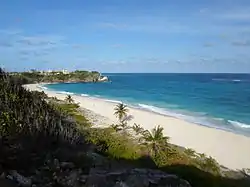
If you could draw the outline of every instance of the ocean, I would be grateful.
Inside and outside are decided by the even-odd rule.
[[[165,73],[159,74],[148,73],[134,74],[127,74],[104,74],[110,78],[111,82],[97,83],[75,83],[53,84],[44,85],[49,89],[56,90],[56,91],[71,94],[78,94],[83,96],[96,97],[104,99],[109,102],[123,102],[132,107],[139,108],[157,113],[182,119],[186,121],[206,126],[225,130],[250,136],[250,74],[169,74]]]

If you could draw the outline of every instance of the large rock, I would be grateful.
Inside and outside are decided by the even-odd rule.
[[[11,180],[3,178],[0,178],[0,187],[18,187],[18,184],[17,184]]]
[[[91,186],[100,187],[148,187],[152,186],[159,187],[165,187],[169,186],[174,187],[191,187],[191,185],[186,181],[182,179],[175,175],[166,174],[166,173],[157,170],[145,169],[133,169],[120,171],[110,172],[105,171],[96,169],[92,169],[90,172],[89,176],[85,185],[87,187],[93,187]]]
[[[15,182],[20,186],[53,187],[53,186],[68,187],[135,187],[191,187],[189,183],[175,175],[168,174],[158,170],[146,169],[132,168],[134,169],[119,169],[115,167],[100,167],[99,166],[107,162],[107,159],[98,154],[91,153],[89,156],[97,162],[98,160],[100,163],[93,165],[88,172],[89,173],[83,172],[83,168],[79,168],[74,164],[70,162],[60,162],[58,159],[50,160],[43,166],[34,171],[33,175],[29,177],[25,177],[21,175],[16,171],[10,171],[7,178]]]
[[[60,165],[61,168],[66,169],[72,169],[76,166],[71,162],[61,162]]]
[[[31,179],[30,179],[26,177],[25,177],[17,172],[18,171],[13,170],[9,172],[11,174],[6,177],[11,180],[16,182],[19,186],[27,187],[31,186],[32,182]]]
[[[103,167],[108,166],[110,162],[109,162],[107,158],[101,155],[94,152],[88,152],[87,154],[87,158],[88,156],[92,161],[92,166],[97,167]]]

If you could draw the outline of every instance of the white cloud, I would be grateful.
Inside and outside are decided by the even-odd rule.
[[[50,46],[48,47],[55,45],[63,44],[63,42],[64,38],[60,36],[49,36],[46,35],[42,36],[21,36],[16,38],[15,42],[23,45],[32,46]]]
[[[202,46],[207,47],[214,47],[215,44],[211,43],[206,43]]]
[[[205,8],[200,10],[200,15],[209,17],[209,18],[218,20],[223,21],[250,21],[250,6],[248,5],[244,6],[227,6],[219,7],[221,6],[210,8]]]
[[[242,47],[246,46],[244,47],[249,46],[250,46],[250,40],[239,40],[237,41],[233,41],[232,44],[234,46],[244,46]]]
[[[214,16],[220,19],[228,20],[233,21],[250,21],[250,8],[248,7],[242,7],[240,8],[228,10],[214,14]]]
[[[7,50],[13,53],[13,55],[21,55],[23,59],[25,55],[26,56],[40,56],[47,55],[52,52],[53,52],[53,50],[60,47],[67,46],[66,42],[64,37],[55,35],[28,35],[25,33],[18,30],[0,30],[0,50]]]
[[[0,29],[0,35],[11,36],[21,34],[23,31],[19,29]]]
[[[118,23],[106,22],[101,22],[103,23],[98,23],[97,26],[103,28],[120,29],[118,30],[123,29],[121,30],[128,28],[128,25],[122,23]]]
[[[123,65],[128,63],[124,60],[111,60],[109,61],[102,61],[101,64],[104,65]]]

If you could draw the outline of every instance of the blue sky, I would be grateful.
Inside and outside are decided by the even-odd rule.
[[[80,69],[97,70],[103,72],[245,72],[250,73],[250,0],[244,0],[125,0],[38,0],[1,0],[0,13],[0,65],[6,69],[18,71],[33,69]]]

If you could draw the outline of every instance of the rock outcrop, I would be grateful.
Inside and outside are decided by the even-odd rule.
[[[169,187],[192,187],[187,181],[182,179],[175,175],[168,174],[164,172],[157,170],[138,168],[120,169],[122,168],[103,167],[107,166],[109,161],[104,157],[96,153],[89,153],[87,157],[91,157],[93,161],[87,172],[85,169],[75,165],[73,162],[61,162],[57,159],[52,160],[48,160],[45,165],[35,170],[32,175],[28,176],[23,176],[17,171],[10,171],[6,172],[1,175],[0,184],[6,184],[0,187],[8,187],[21,186],[26,187],[30,186],[35,187],[52,187],[56,186],[65,187]]]
[[[98,80],[98,82],[105,82],[109,81],[108,77],[106,76],[100,76]]]
[[[174,187],[190,187],[190,184],[186,181],[182,179],[181,179],[175,175],[171,175],[157,170],[145,169],[141,169],[137,168],[125,170],[109,171],[101,170],[93,168],[90,170],[90,174],[86,181],[86,186],[89,187],[91,186],[102,187],[151,187],[149,186],[165,187],[169,186]]]

